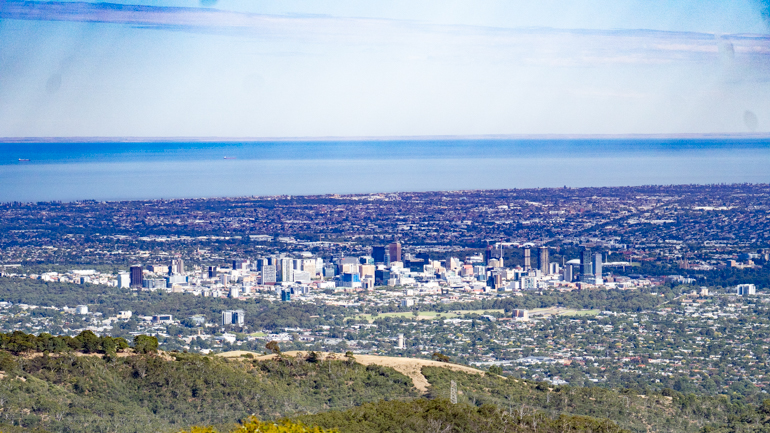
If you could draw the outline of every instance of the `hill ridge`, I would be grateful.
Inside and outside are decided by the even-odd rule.
[[[422,367],[436,367],[473,374],[482,374],[486,372],[468,366],[418,358],[381,356],[377,355],[365,355],[355,354],[354,358],[356,362],[365,366],[372,365],[377,365],[391,368],[411,379],[415,388],[423,394],[427,394],[430,384],[422,372]],[[280,356],[301,357],[306,357],[311,353],[307,351],[292,351],[284,352],[280,355],[273,354],[265,355],[249,351],[231,351],[217,354],[217,356],[228,358],[236,358],[249,353],[258,360],[276,359]],[[319,359],[326,360],[345,360],[345,354],[330,352],[315,352]]]

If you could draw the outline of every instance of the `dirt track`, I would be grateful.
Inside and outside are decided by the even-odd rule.
[[[392,368],[397,371],[411,378],[416,389],[422,393],[427,393],[430,384],[420,370],[424,367],[437,367],[474,374],[481,374],[482,371],[469,367],[465,366],[422,359],[412,358],[404,358],[369,355],[355,355],[355,361],[363,365],[370,365],[374,364]],[[264,360],[275,358],[276,355],[261,355],[255,352],[241,351],[232,351],[219,354],[217,356],[232,358],[233,357],[239,357],[243,354],[250,354],[254,355],[255,359]],[[337,360],[345,359],[344,354],[321,352],[316,352],[319,356],[328,357],[333,354]],[[308,352],[294,351],[282,353],[286,356],[306,356]]]

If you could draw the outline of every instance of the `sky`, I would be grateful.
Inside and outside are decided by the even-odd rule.
[[[336,1],[272,0],[160,0],[101,2],[25,2],[0,0],[0,137],[364,137],[458,135],[742,133],[770,131],[770,6],[768,0],[548,0]]]

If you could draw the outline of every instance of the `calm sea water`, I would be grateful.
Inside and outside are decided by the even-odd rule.
[[[374,192],[579,186],[618,186],[651,184],[770,183],[770,140],[736,140],[473,140],[207,143],[0,143],[0,202],[94,199],[101,200],[268,195],[291,194],[361,193]]]

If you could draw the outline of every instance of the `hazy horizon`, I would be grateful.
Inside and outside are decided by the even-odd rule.
[[[770,138],[770,132],[731,133],[687,133],[633,134],[510,134],[464,135],[368,136],[275,136],[252,137],[222,136],[69,136],[44,137],[40,136],[20,137],[0,137],[0,144],[21,143],[107,143],[169,143],[194,142],[199,143],[212,142],[281,142],[306,141],[329,142],[364,141],[395,141],[404,140],[417,141],[444,140],[448,141],[461,140],[493,141],[500,140],[581,140],[585,139],[604,140],[643,139],[681,139],[685,140],[696,139],[765,139]]]

